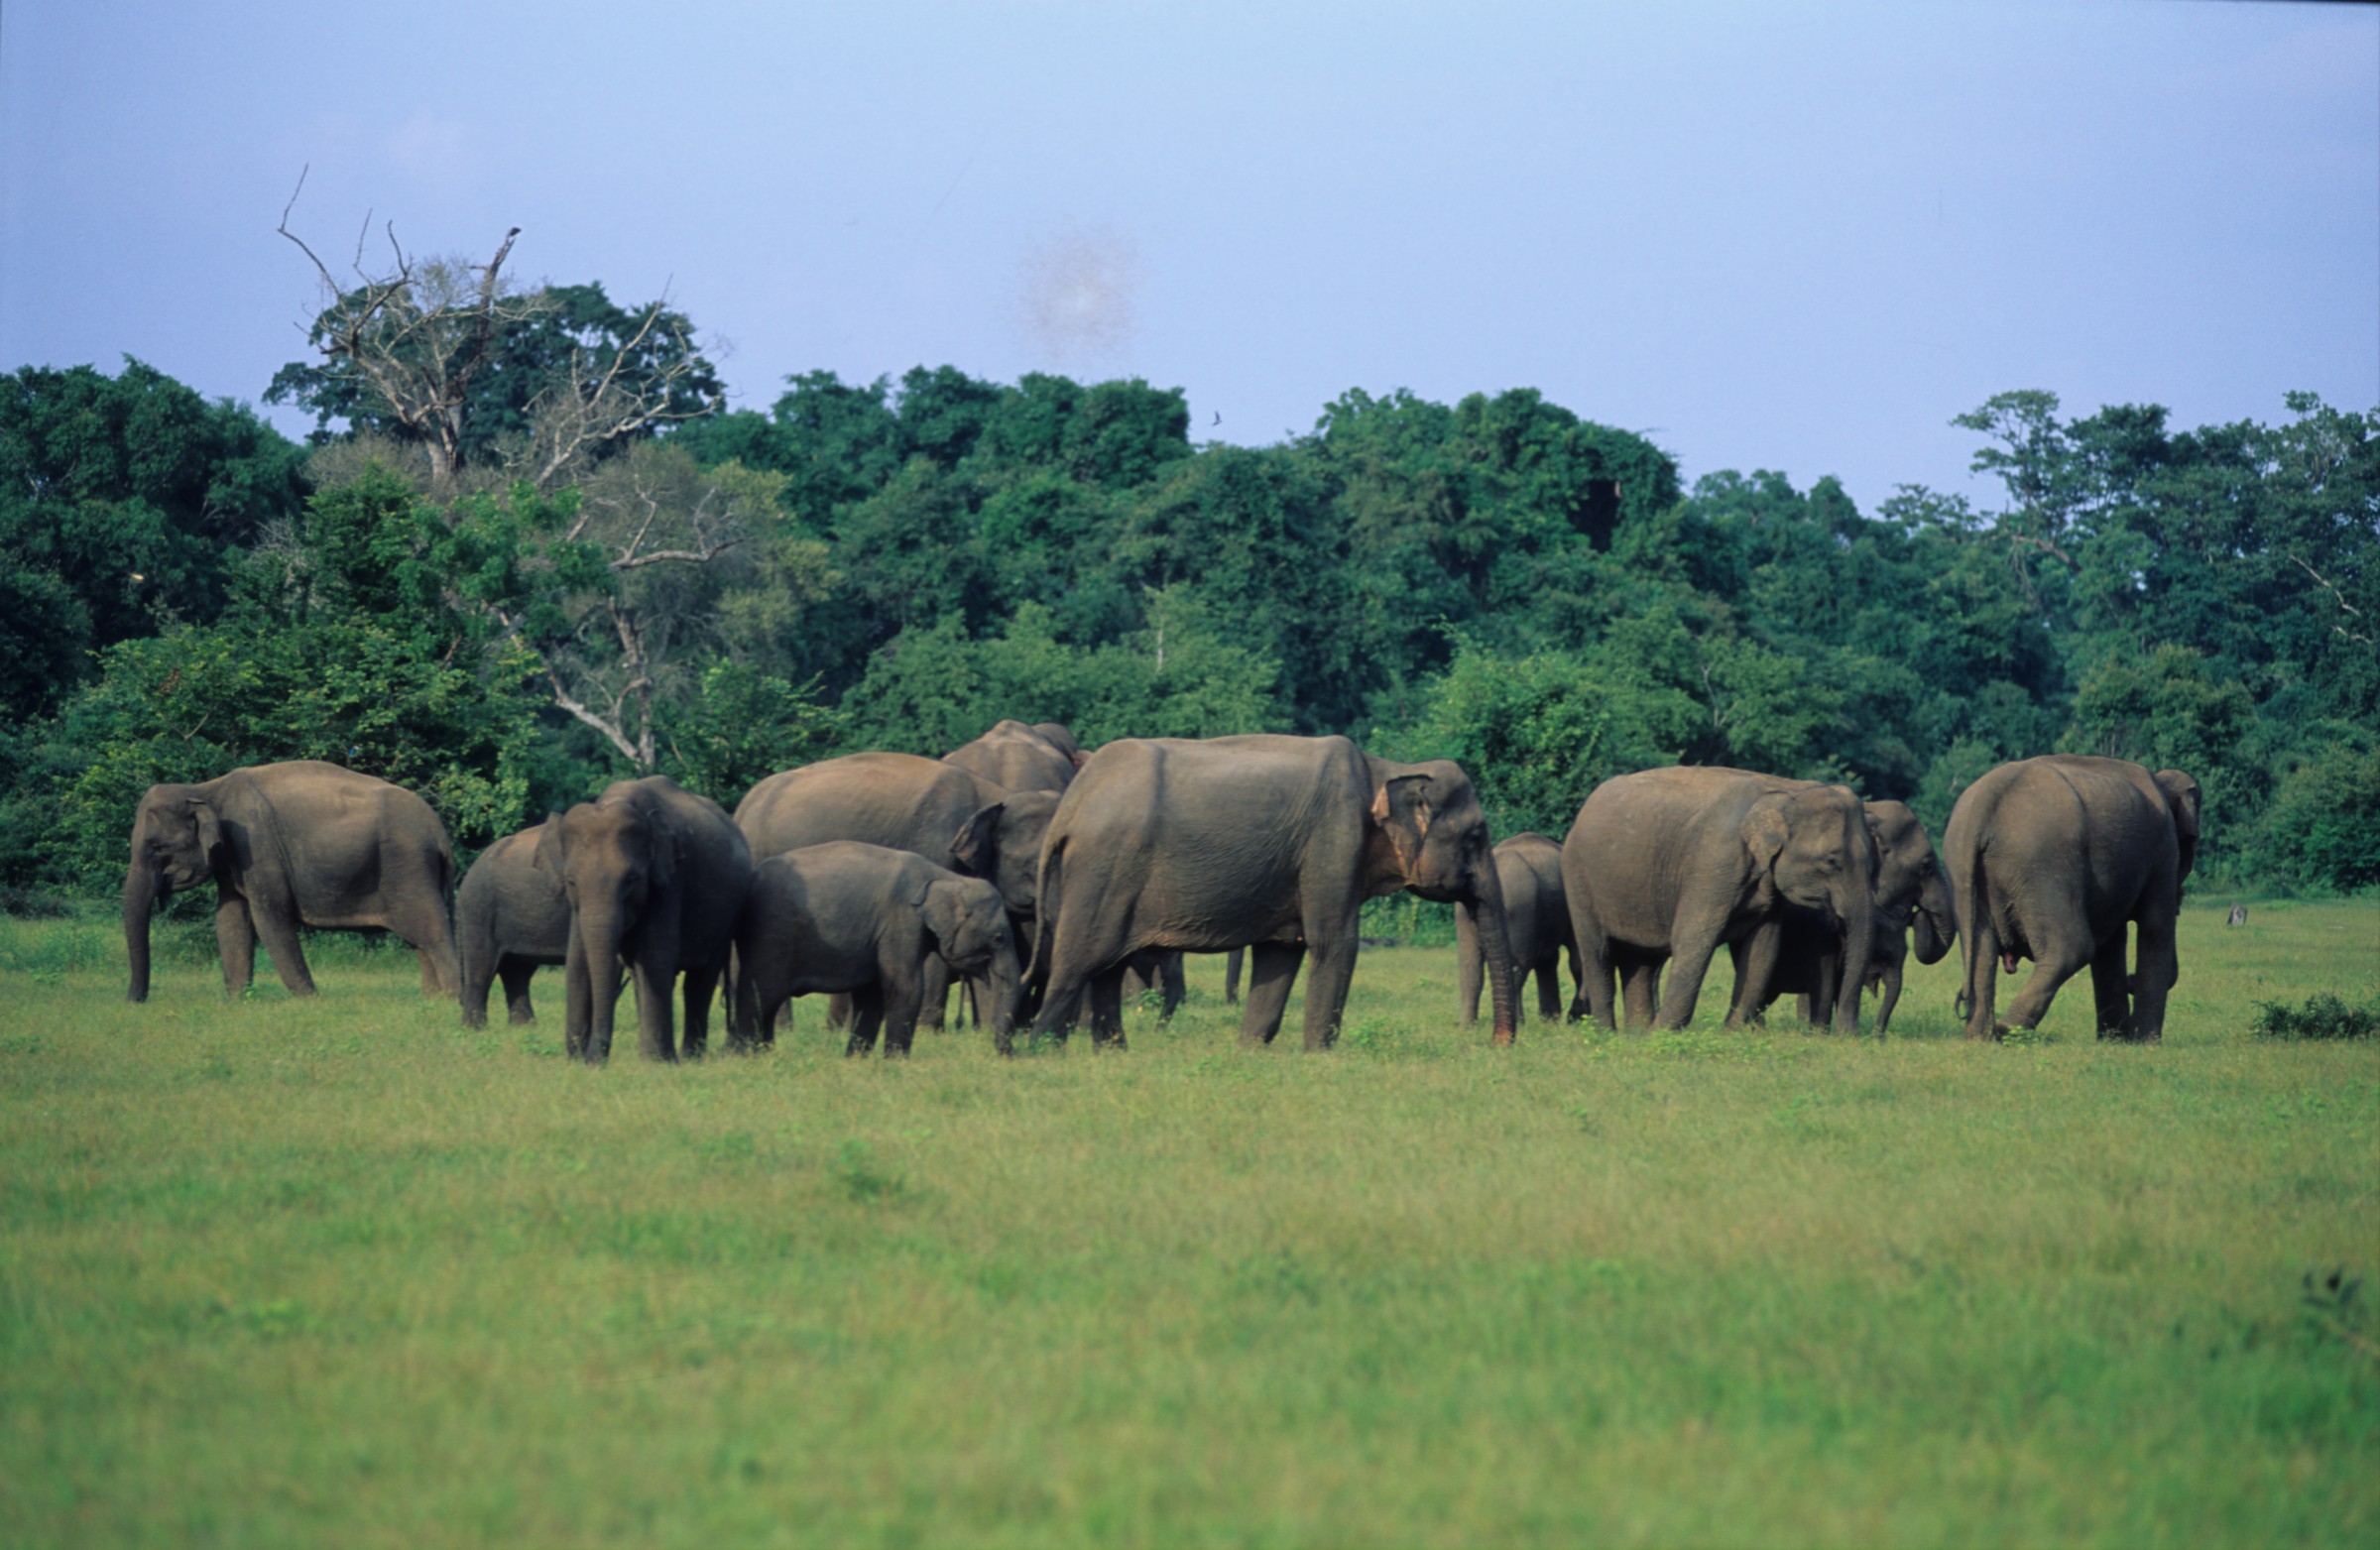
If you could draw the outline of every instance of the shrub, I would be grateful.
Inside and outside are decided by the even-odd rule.
[[[2282,1002],[2260,1002],[2252,1030],[2258,1037],[2282,1039],[2345,1039],[2370,1037],[2380,1025],[2380,1000],[2356,1007],[2329,993],[2319,993],[2294,1009]]]

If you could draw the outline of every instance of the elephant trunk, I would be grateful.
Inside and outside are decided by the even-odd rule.
[[[1956,918],[1954,901],[1948,884],[1937,874],[1929,878],[1920,896],[1914,920],[1914,952],[1920,964],[1931,965],[1940,961],[1947,955],[1956,938]]]
[[[627,925],[618,904],[606,901],[580,910],[574,921],[590,999],[583,1057],[591,1064],[607,1060],[614,1033],[615,1013],[621,981],[622,940]]]
[[[1512,1043],[1515,1035],[1517,996],[1510,950],[1505,906],[1497,873],[1490,855],[1478,870],[1470,899],[1488,977],[1492,1009],[1492,1042],[1501,1047]]]
[[[1838,1033],[1856,1034],[1858,1027],[1862,989],[1873,952],[1876,925],[1874,908],[1866,888],[1856,885],[1837,907],[1843,930],[1843,950],[1839,994],[1834,1010],[1833,1027]]]
[[[122,916],[130,969],[128,1001],[137,1004],[148,1000],[150,986],[150,926],[155,903],[162,891],[160,878],[154,871],[136,866],[128,871],[122,896]]]
[[[979,1008],[979,1016],[988,1013],[996,1049],[1004,1056],[1012,1052],[1012,1035],[1022,1002],[1022,977],[1011,942],[1002,941],[981,973],[988,990],[989,1009]]]

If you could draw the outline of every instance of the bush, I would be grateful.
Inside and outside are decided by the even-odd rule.
[[[2281,1002],[2259,1002],[2252,1032],[2263,1038],[2320,1040],[2366,1038],[2380,1027],[2380,1001],[2353,1007],[2335,995],[2320,992],[2294,1009]]]

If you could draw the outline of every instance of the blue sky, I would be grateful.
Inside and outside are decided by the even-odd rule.
[[[512,225],[522,278],[600,282],[623,303],[667,295],[716,340],[739,405],[766,410],[788,374],[824,367],[855,381],[944,362],[997,381],[1047,369],[1090,380],[1130,374],[1188,392],[1196,434],[1257,444],[1305,430],[1349,387],[1441,400],[1525,385],[1593,419],[1649,432],[1693,477],[1723,467],[1840,476],[1865,510],[1905,481],[1964,490],[1973,437],[1947,422],[1999,390],[2049,388],[2075,413],[2121,401],[2167,404],[2179,423],[2285,417],[2282,394],[2307,388],[2345,408],[2380,408],[2380,10],[2180,0],[2010,3],[1549,5],[710,4],[234,5],[11,0],[0,14],[0,368],[143,359],[211,395],[257,401],[278,365],[300,354],[314,277],[274,228],[302,167],[311,169],[291,222],[326,257],[349,254],[367,212],[417,252],[487,256]]]

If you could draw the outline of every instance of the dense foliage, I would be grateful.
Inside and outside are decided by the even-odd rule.
[[[327,757],[421,788],[469,849],[625,772],[658,769],[729,802],[768,772],[856,747],[941,754],[1003,716],[1068,721],[1088,746],[1118,736],[1339,731],[1396,757],[1455,757],[1474,773],[1499,831],[1563,832],[1583,795],[1607,775],[1667,762],[1727,763],[1850,781],[1869,795],[1908,798],[1937,831],[1959,789],[1996,762],[2063,748],[2188,768],[2208,797],[2202,875],[2226,886],[2354,888],[2380,881],[2380,420],[2292,395],[2286,420],[2172,430],[2159,408],[2124,405],[2069,419],[2049,393],[2006,393],[1961,418],[2005,494],[1992,508],[1912,486],[1864,514],[1831,478],[1799,491],[1777,473],[1712,473],[1686,489],[1662,450],[1519,390],[1447,404],[1354,392],[1325,407],[1312,432],[1263,449],[1194,442],[1183,393],[1138,381],[983,383],[947,366],[860,385],[804,374],[767,411],[712,412],[612,442],[561,480],[437,480],[357,379],[298,364],[277,380],[324,417],[311,459],[253,417],[130,363],[121,376],[26,369],[0,405],[0,530],[9,649],[0,661],[0,881],[18,889],[95,886],[116,868],[125,816],[143,783],[273,758]],[[567,290],[497,344],[461,441],[505,445],[566,339],[615,339],[631,320],[590,287]]]

